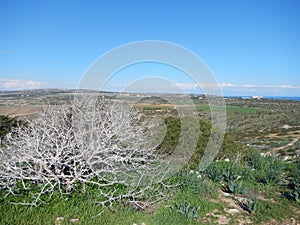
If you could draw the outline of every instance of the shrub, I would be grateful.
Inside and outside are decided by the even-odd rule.
[[[176,204],[174,208],[175,210],[183,215],[189,219],[197,219],[199,217],[199,213],[198,212],[200,208],[198,205],[198,207],[196,206],[190,206],[192,205],[188,202],[183,202],[185,203],[177,204]]]
[[[258,207],[259,203],[256,197],[250,197],[246,198],[246,199],[242,205],[242,209],[243,208],[249,212],[250,213],[254,212],[258,210]]]
[[[243,181],[239,179],[241,178],[239,177],[233,180],[230,180],[228,183],[228,189],[231,193],[238,194],[243,194],[247,191],[246,190],[243,186]]]
[[[291,169],[289,173],[290,178],[290,182],[288,186],[289,186],[291,190],[290,189],[289,197],[297,202],[300,202],[300,159],[298,159],[293,163],[294,167],[292,168]]]
[[[177,175],[178,177],[177,181],[181,190],[189,192],[191,194],[196,194],[201,196],[205,196],[207,198],[215,198],[217,197],[217,193],[216,188],[213,184],[207,181],[202,174],[197,171],[192,171],[188,172],[182,171]]]
[[[239,174],[237,172],[236,167],[235,169],[235,164],[231,164],[225,171],[224,175],[224,179],[228,182],[233,181],[239,179]]]
[[[275,156],[262,156],[258,153],[252,153],[251,157],[249,161],[249,165],[255,170],[254,175],[259,182],[269,184],[276,184],[282,181],[283,179],[283,174],[285,167],[284,162],[279,158]]]
[[[215,162],[213,162],[204,172],[206,176],[210,179],[215,182],[219,182],[223,180],[224,168],[219,165]]]
[[[155,147],[148,147],[147,140],[146,124],[138,119],[137,113],[127,105],[122,103],[112,102],[102,98],[83,97],[75,100],[72,106],[52,106],[47,108],[34,120],[29,122],[27,127],[16,127],[13,135],[8,135],[5,140],[8,144],[0,150],[0,188],[7,190],[10,194],[25,192],[32,197],[31,201],[22,202],[21,204],[38,205],[44,201],[43,195],[51,197],[57,190],[60,194],[68,194],[83,184],[95,186],[99,192],[99,199],[94,199],[103,205],[111,204],[115,201],[126,200],[141,206],[140,201],[144,201],[146,196],[156,195],[157,183],[162,182],[166,173],[161,166]]]
[[[26,124],[24,121],[16,119],[16,118],[5,115],[0,115],[0,140],[4,138],[7,134],[11,132],[11,131],[19,126],[27,125]]]
[[[180,136],[181,125],[180,124],[180,118],[178,117],[169,117],[164,119],[166,120],[164,121],[167,127],[167,129],[165,137],[158,147],[158,149],[161,153],[166,154],[171,154],[174,150],[178,144]]]
[[[297,202],[300,202],[300,186],[299,182],[294,182],[289,186],[291,186],[291,190],[292,189],[290,193],[290,197]]]

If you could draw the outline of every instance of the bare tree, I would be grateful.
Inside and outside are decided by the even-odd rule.
[[[19,189],[27,190],[33,198],[31,202],[19,202],[19,204],[39,205],[42,201],[42,196],[46,194],[53,194],[56,190],[63,194],[68,194],[80,186],[89,184],[98,187],[99,193],[99,203],[105,206],[111,205],[114,201],[127,200],[142,208],[146,205],[146,202],[150,203],[160,198],[165,197],[165,193],[160,193],[160,187],[168,171],[168,164],[162,162],[156,151],[156,147],[149,144],[149,134],[146,122],[141,120],[138,113],[125,103],[109,101],[102,97],[83,97],[76,97],[72,105],[56,106],[50,106],[46,108],[33,120],[28,122],[28,126],[16,128],[13,133],[6,136],[4,147],[0,148],[0,187],[12,194],[16,193]],[[126,188],[122,193],[116,189],[121,185]],[[37,191],[31,190],[33,186],[39,187]],[[154,197],[146,199],[146,195]]]

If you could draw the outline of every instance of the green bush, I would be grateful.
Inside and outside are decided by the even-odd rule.
[[[181,120],[184,120],[184,124],[190,124],[190,127],[194,125],[195,120],[188,117],[183,117],[181,118],[172,116],[165,118],[165,123],[167,127],[166,135],[165,135],[164,139],[158,147],[158,151],[163,154],[172,154],[179,142],[181,131],[181,129],[186,129],[181,127]],[[194,154],[191,157],[189,161],[189,168],[196,168],[199,164],[204,153],[205,153],[206,149],[211,133],[211,124],[208,120],[199,119],[199,129],[200,127],[199,133],[198,140]],[[225,134],[224,139],[221,146],[219,151],[216,157],[217,159],[226,158],[233,158],[239,153],[246,154],[249,149],[242,144],[234,140],[234,138],[228,134]],[[191,135],[186,136],[185,138],[193,137],[192,133]],[[185,143],[189,144],[189,140],[185,140]]]
[[[185,203],[177,204],[172,208],[174,209],[178,212],[183,215],[189,219],[197,219],[199,217],[199,213],[198,212],[200,208],[199,206],[193,206],[188,202],[183,202]]]
[[[243,210],[250,212],[248,213],[252,213],[258,211],[259,206],[259,202],[256,196],[252,195],[247,196],[243,201],[238,201],[238,203],[242,209],[245,209]]]
[[[300,158],[298,158],[292,165],[290,169],[289,175],[293,181],[298,181],[296,182],[300,183]]]
[[[284,162],[279,158],[275,156],[262,156],[258,153],[252,153],[252,155],[249,162],[250,167],[254,169],[254,175],[257,181],[262,183],[269,184],[277,184],[283,180],[283,175],[285,167]]]
[[[21,120],[16,119],[16,118],[5,115],[0,115],[0,140],[2,139],[16,127],[19,126],[27,125],[25,124],[27,123]]]
[[[186,171],[182,171],[176,175],[177,177],[176,181],[179,185],[179,187],[182,191],[186,191],[192,194],[196,194],[207,197],[208,198],[216,198],[218,194],[217,195],[216,187],[211,183],[209,183],[205,178],[204,180],[204,175],[196,171],[189,171],[191,172]]]
[[[290,178],[290,182],[289,185],[288,185],[291,190],[290,189],[289,197],[297,202],[300,202],[300,159],[297,159],[294,163],[292,168],[290,169],[289,174]]]
[[[256,197],[249,197],[251,198],[247,198],[244,207],[245,205],[246,210],[250,212],[250,213],[254,212],[258,210],[258,207],[259,203]]]
[[[204,172],[206,176],[210,179],[215,182],[219,182],[223,180],[224,169],[221,165],[216,163],[217,162],[213,162],[213,164],[212,162],[208,168],[207,166],[207,168]]]
[[[293,182],[291,185],[292,191],[291,189],[290,196],[291,198],[297,202],[300,202],[300,186],[299,182]]]
[[[237,180],[238,179],[240,175],[239,175],[235,166],[237,164],[231,164],[230,166],[229,164],[225,171],[224,175],[224,179],[228,182],[235,180]]]
[[[180,122],[180,118],[178,117],[167,117],[169,118],[165,118],[165,123],[167,127],[167,130],[164,139],[158,147],[159,152],[165,154],[171,154],[175,149],[178,144],[180,136],[181,127]]]
[[[231,180],[228,182],[228,189],[231,193],[238,194],[243,194],[247,191],[246,190],[243,186],[243,182],[240,178],[240,177],[235,178],[237,179]]]
[[[235,162],[230,165],[230,163],[228,167],[225,171],[224,175],[224,179],[228,182],[227,191],[236,194],[241,194],[246,192],[246,190],[243,186],[242,176],[241,176],[239,172],[240,172],[237,165],[237,162]]]

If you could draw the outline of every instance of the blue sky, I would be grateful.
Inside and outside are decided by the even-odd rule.
[[[224,95],[285,95],[300,96],[300,1],[283,0],[261,1],[250,0],[230,1],[203,1],[199,0],[183,1],[133,0],[123,1],[119,0],[101,1],[63,1],[1,0],[0,5],[0,90],[55,87],[75,88],[87,69],[97,58],[113,48],[126,43],[143,40],[160,40],[172,42],[185,47],[197,54],[209,67],[222,88]],[[163,72],[165,77],[193,92],[193,85],[189,79],[179,79],[180,75],[175,71],[169,68],[167,74],[163,67],[152,65],[152,69],[142,66],[126,71],[106,87],[113,89],[125,85],[142,72],[141,76],[148,75],[158,75]]]

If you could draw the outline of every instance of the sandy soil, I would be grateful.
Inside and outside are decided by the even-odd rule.
[[[38,113],[41,109],[41,107],[35,106],[25,106],[23,107],[0,107],[0,115],[6,115],[18,117],[26,116],[31,115]]]

